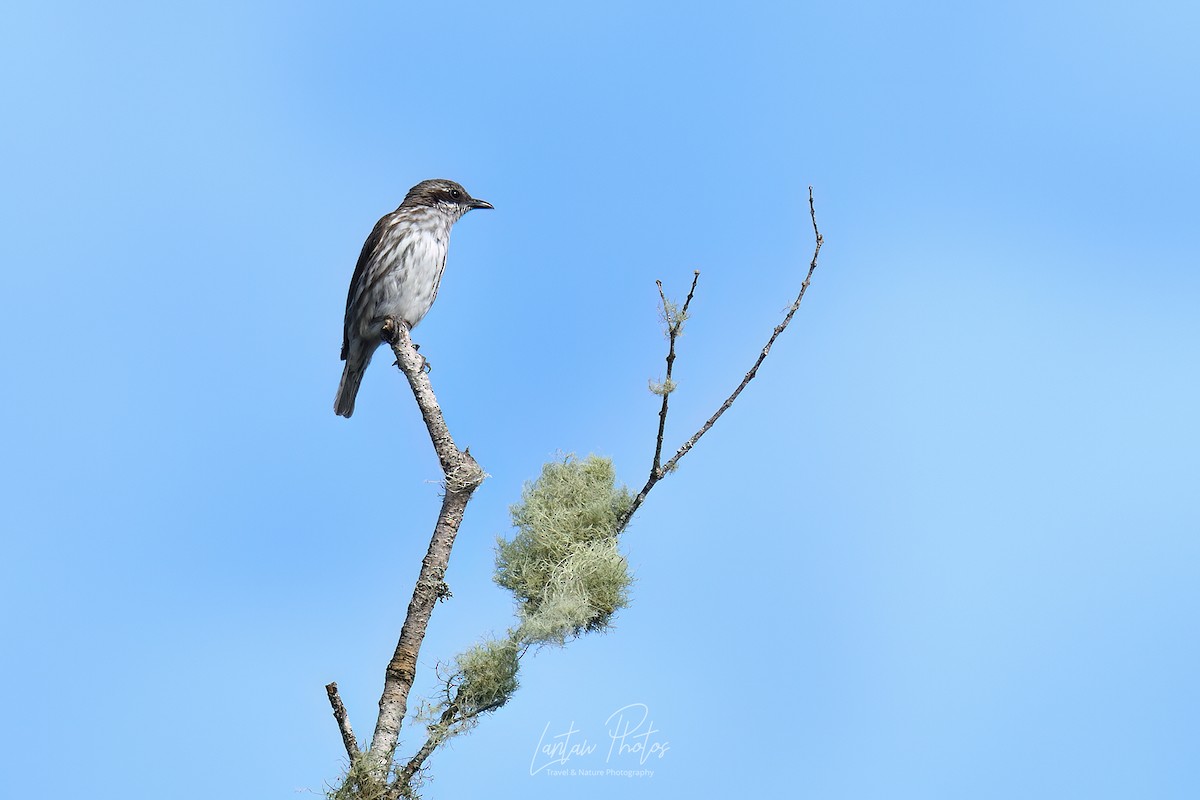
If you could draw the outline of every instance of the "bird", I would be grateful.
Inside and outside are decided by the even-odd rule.
[[[353,413],[357,394],[365,371],[375,350],[382,342],[384,320],[391,318],[403,323],[411,330],[424,318],[434,302],[445,265],[451,227],[469,210],[494,208],[491,203],[473,197],[458,183],[444,178],[421,181],[411,188],[398,208],[378,220],[363,246],[350,283],[346,305],[341,359],[346,362],[334,405],[335,414],[349,418]]]

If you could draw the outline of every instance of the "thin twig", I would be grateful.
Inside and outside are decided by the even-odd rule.
[[[699,270],[694,270],[693,282],[681,311],[681,319],[686,319],[687,312],[694,295],[694,293],[700,272]]]
[[[810,211],[816,241],[814,253],[807,274],[796,299],[790,307],[783,321],[777,325],[751,368],[738,386],[720,407],[689,440],[685,442],[663,468],[663,472],[669,472],[677,463],[715,423],[732,404],[755,376],[759,367],[763,363],[776,339],[784,331],[799,308],[817,265],[817,259],[824,240],[817,227],[813,202],[812,187],[809,187]]]
[[[687,318],[687,311],[694,294],[700,272],[696,269],[691,287],[681,310],[676,312],[673,320],[670,310],[670,306],[666,298],[661,280],[656,281],[662,304],[669,340],[669,350],[666,359],[666,373],[662,388],[662,403],[659,415],[659,424],[651,473],[657,473],[659,469],[668,408],[668,399],[673,387],[672,382],[673,364],[676,358],[675,343],[681,330],[682,324]]]
[[[348,714],[339,694],[336,682],[330,682],[325,688],[336,720],[340,730],[344,745],[352,765],[359,758],[360,753],[355,736],[348,718]]]
[[[402,769],[398,773],[391,786],[397,797],[413,797],[410,784],[413,778],[422,768],[425,761],[439,745],[449,737],[444,732],[440,735],[434,733],[429,735],[424,744]],[[442,714],[437,724],[443,731],[456,724],[463,723],[494,710],[502,705],[504,701],[498,701],[461,716],[457,704],[452,702]]]
[[[412,778],[421,768],[424,762],[445,737],[431,733],[420,749],[399,772],[393,782],[393,787],[401,798],[412,796],[411,785]],[[457,707],[451,703],[440,717],[437,724],[444,727],[452,722],[457,711]]]
[[[652,470],[645,485],[635,498],[618,524],[618,533],[623,531],[650,491],[661,478],[674,469],[679,460],[689,452],[701,438],[729,408],[754,377],[779,335],[786,329],[801,303],[817,266],[819,253],[823,244],[823,237],[819,231],[815,215],[815,205],[813,189],[810,185],[809,190],[810,215],[815,239],[815,246],[808,270],[797,297],[787,312],[782,322],[776,326],[751,368],[738,386],[710,418],[679,449],[672,458],[658,469]]]

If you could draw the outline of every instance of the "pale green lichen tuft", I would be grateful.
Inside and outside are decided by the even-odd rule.
[[[489,640],[476,645],[456,658],[458,670],[457,682],[458,686],[454,701],[463,714],[471,715],[501,707],[508,701],[518,688],[519,646],[512,638]]]
[[[660,396],[664,396],[673,392],[677,387],[677,382],[672,379],[665,379],[664,381],[658,382],[651,380],[649,382],[649,391],[654,394]]]
[[[660,320],[663,324],[664,335],[669,337],[673,335],[677,337],[681,335],[684,324],[690,317],[690,313],[685,311],[676,303],[670,300],[665,299],[660,306]]]
[[[561,644],[571,637],[606,628],[615,612],[628,604],[628,589],[632,582],[627,563],[618,548],[616,525],[633,499],[627,489],[615,486],[615,473],[610,460],[591,456],[581,461],[572,457],[545,465],[539,480],[525,486],[521,503],[512,506],[511,513],[517,532],[511,540],[498,540],[495,581],[513,592],[518,601],[521,623],[516,632],[521,641],[532,644]]]
[[[383,800],[390,795],[386,783],[373,774],[374,761],[369,752],[363,752],[349,766],[339,785],[326,791],[327,800]]]

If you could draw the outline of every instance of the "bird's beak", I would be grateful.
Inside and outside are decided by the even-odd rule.
[[[470,209],[493,209],[494,207],[492,204],[486,201],[478,199],[472,199],[470,203]]]

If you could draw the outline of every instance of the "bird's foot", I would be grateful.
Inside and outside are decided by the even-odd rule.
[[[415,343],[413,344],[414,350],[418,350],[418,355],[421,359],[421,371],[428,375],[431,371],[431,362],[419,353],[419,345]]]
[[[390,345],[394,345],[398,343],[399,333],[399,326],[404,324],[392,317],[387,317],[382,321],[381,333],[381,337],[384,342]]]
[[[431,363],[426,359],[422,358],[422,363],[420,369],[423,373],[427,374],[431,374]],[[392,366],[396,367],[400,367],[399,359],[394,362]]]
[[[406,323],[393,317],[387,317],[382,320],[381,331],[381,339],[390,346],[398,346],[400,337],[400,327],[404,326],[405,330],[409,330]],[[409,341],[417,355],[421,360],[421,371],[427,374],[431,371],[430,362],[419,353],[420,345],[410,340]],[[400,367],[398,358],[392,365]]]

